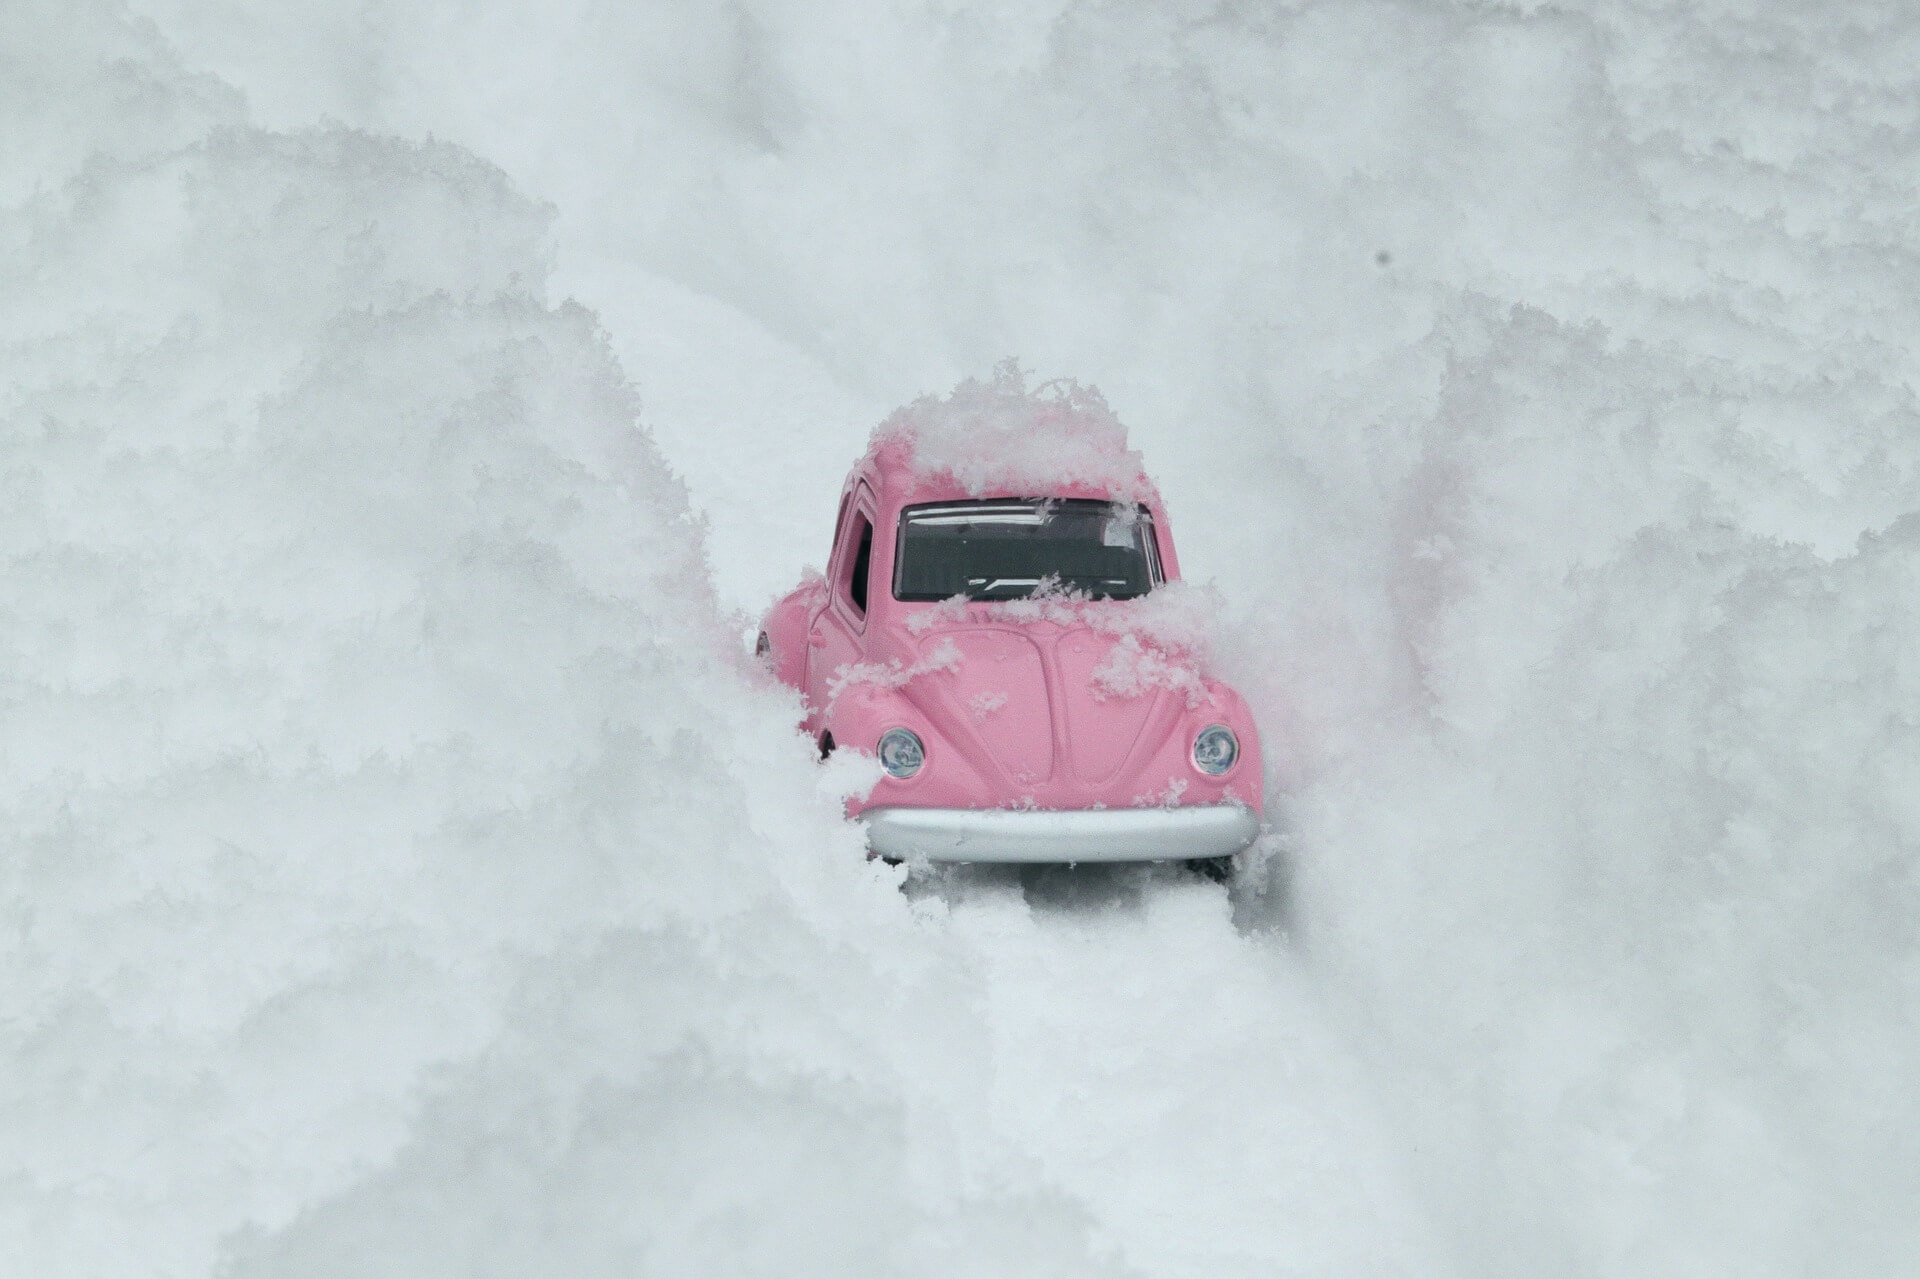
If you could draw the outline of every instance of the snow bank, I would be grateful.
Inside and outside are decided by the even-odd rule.
[[[713,522],[723,601],[756,608],[825,537],[844,461],[880,414],[1007,355],[1104,387],[1170,503],[1189,575],[1219,580],[1233,614],[1214,659],[1256,706],[1298,873],[1286,947],[1243,944],[1188,894],[1052,896],[979,876],[922,905],[956,946],[949,1012],[870,1039],[904,1052],[912,1027],[999,1081],[903,1112],[910,1169],[975,1133],[1032,1135],[1013,1186],[1053,1179],[1033,1210],[966,1217],[972,1257],[1048,1222],[1084,1223],[1153,1272],[1381,1271],[1315,1231],[1390,1203],[1378,1180],[1327,1174],[1325,1061],[1388,1102],[1396,1151],[1466,1274],[1912,1273],[1920,1113],[1896,1082],[1919,1074],[1911,753],[1916,407],[1913,92],[1920,28],[1909,5],[1328,3],[1193,9],[1125,0],[1015,7],[836,3],[359,5],[142,0],[274,124],[319,119],[461,141],[555,204],[556,278],[608,316],[609,340],[658,407],[670,457]],[[234,95],[202,77],[116,75],[9,103],[12,195],[60,190],[37,170],[164,125],[177,146],[239,110]],[[539,1146],[537,1110],[513,1110],[522,1158],[464,1158],[515,1093],[505,1086],[446,1113],[405,1174],[310,1229],[334,1248],[408,1190],[456,1225],[465,1168],[580,1173],[560,1221],[594,1204],[588,1154],[620,1168],[616,1104]],[[798,1133],[805,1091],[724,1091],[741,1076],[783,1078],[773,1035],[754,1067],[710,1071],[721,1098],[674,1130],[690,1149],[760,1107]],[[5,89],[116,48],[98,25],[9,66]],[[101,324],[68,381],[121,384],[117,329]],[[539,1093],[557,1067],[530,1046],[493,1068]],[[767,804],[783,840],[810,812],[791,777]],[[781,954],[746,928],[687,961]],[[71,295],[90,312],[130,278],[104,268]],[[210,360],[181,376],[211,403],[235,368]],[[863,1247],[901,1218],[876,1211],[842,1233]],[[1172,1088],[1183,1067],[1234,1080],[1225,1090]],[[24,32],[83,24],[16,4]],[[964,1185],[992,1185],[1008,1165],[985,1158]],[[42,244],[14,218],[8,245]]]
[[[958,901],[909,901],[841,819],[838,788],[862,783],[857,768],[816,769],[792,700],[738,653],[708,583],[698,522],[637,420],[635,397],[589,311],[545,298],[549,214],[470,152],[337,126],[281,133],[250,128],[233,93],[184,73],[150,32],[101,7],[10,31],[1,83],[35,131],[6,177],[0,293],[0,521],[9,589],[0,613],[0,990],[0,1255],[19,1273],[43,1276],[1127,1274],[1413,1268],[1385,1156],[1336,1046],[1282,1025],[1247,1040],[1298,1078],[1302,1100],[1246,1118],[1187,1084],[1258,1011],[1305,999],[1252,964],[1217,892],[1192,882],[1118,884],[1130,964],[1115,970],[1107,928],[1075,940],[1035,926],[1016,880]],[[1032,1110],[1072,1044],[1092,1097],[1139,1094],[1120,1042],[1176,1064],[1138,1105]],[[1239,1177],[1285,1137],[1355,1187],[1338,1205]],[[1135,1028],[1105,1000],[1118,983],[1148,1005],[1197,984],[1213,998]],[[141,151],[134,119],[158,100],[181,115]],[[1182,1242],[1194,1185],[1224,1229]],[[1075,1015],[1034,1004],[1032,973],[1051,975]],[[1023,974],[998,969],[1007,941],[1048,956]],[[1112,1142],[1146,1160],[1116,1181]]]
[[[28,82],[39,175],[8,171],[6,279],[0,290],[0,467],[7,580],[0,687],[0,989],[0,1255],[21,1275],[756,1274],[1123,1272],[1077,1205],[982,1121],[967,1142],[939,1139],[943,1113],[983,1105],[967,1055],[984,1031],[939,937],[919,936],[891,878],[870,870],[791,726],[793,706],[732,658],[682,492],[636,424],[634,398],[588,312],[543,301],[546,214],[471,154],[341,129],[268,134],[234,119],[234,96],[178,74],[147,33],[98,10],[106,34],[90,46],[59,22],[12,32],[7,56],[68,78]],[[141,114],[152,94],[202,109],[199,125],[115,156],[83,142]]]
[[[1913,517],[1855,527],[1856,545],[1833,555],[1777,536],[1792,500],[1754,504],[1751,474],[1779,463],[1756,443],[1781,428],[1765,392],[1727,371],[1706,387],[1683,348],[1624,345],[1524,310],[1464,325],[1448,340],[1431,402],[1381,423],[1381,464],[1397,500],[1378,544],[1322,548],[1352,576],[1342,605],[1320,594],[1318,617],[1270,603],[1243,644],[1303,653],[1285,676],[1300,738],[1317,745],[1290,807],[1304,944],[1365,1040],[1416,1149],[1434,1152],[1425,1176],[1470,1270],[1559,1271],[1583,1257],[1623,1274],[1639,1263],[1681,1274],[1700,1256],[1742,1273],[1784,1273],[1814,1265],[1855,1273],[1905,1273],[1915,1255],[1920,1183],[1903,1153],[1920,1130],[1909,1088],[1920,1036],[1906,1010],[1920,993],[1912,915],[1917,684],[1910,655],[1920,544]],[[1802,436],[1793,472],[1800,492],[1855,496],[1909,487],[1920,457],[1920,413],[1898,434],[1869,418],[1826,418]],[[1329,640],[1358,632],[1371,652]]]

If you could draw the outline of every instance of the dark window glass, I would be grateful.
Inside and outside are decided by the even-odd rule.
[[[1151,519],[1144,507],[1084,499],[1036,499],[938,503],[907,507],[902,514],[894,584],[894,597],[903,601],[932,601],[963,595],[977,601],[1026,598],[1045,580],[1096,598],[1125,599],[1147,594],[1156,581]]]
[[[869,570],[873,538],[872,525],[863,512],[858,518],[859,540],[852,568],[849,590],[851,600],[857,612],[864,616],[867,609]]]

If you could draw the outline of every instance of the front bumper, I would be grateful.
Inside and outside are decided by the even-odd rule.
[[[980,810],[906,807],[871,807],[860,814],[872,852],[887,857],[955,861],[1042,863],[1067,862],[1117,862],[1209,858],[1236,854],[1254,841],[1259,831],[1259,818],[1245,806],[1229,805],[1073,810]]]

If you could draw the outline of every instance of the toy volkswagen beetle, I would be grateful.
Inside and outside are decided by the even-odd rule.
[[[826,576],[812,578],[771,607],[755,647],[779,678],[804,695],[806,729],[827,753],[839,746],[872,753],[884,771],[870,794],[847,808],[866,827],[871,853],[888,858],[1000,862],[1195,861],[1217,871],[1258,835],[1261,807],[1261,746],[1248,709],[1236,692],[1204,674],[1175,627],[1157,626],[1155,608],[1180,576],[1163,503],[1097,395],[1074,386],[1050,398],[1026,393],[1017,372],[1004,366],[995,384],[965,383],[950,401],[924,400],[885,423],[843,487]]]

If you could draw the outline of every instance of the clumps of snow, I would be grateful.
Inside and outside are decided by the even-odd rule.
[[[1008,694],[1003,691],[983,691],[969,698],[967,704],[976,722],[983,722],[989,716],[1004,707],[1008,700]]]
[[[972,603],[965,594],[957,594],[908,615],[905,625],[908,631],[916,635],[938,626],[952,625],[965,623],[977,616],[973,610],[977,608],[984,609],[990,605]]]
[[[1106,635],[1134,635],[1161,648],[1186,652],[1202,663],[1206,660],[1223,611],[1221,598],[1216,588],[1179,581],[1162,584],[1146,595],[1128,600],[1095,599],[1086,593],[1060,584],[1058,578],[1047,578],[1028,597],[1002,601],[974,601],[957,594],[914,612],[905,620],[908,631],[918,634],[940,626],[999,623],[1028,624],[1047,622],[1062,626],[1084,626]]]
[[[976,603],[959,594],[913,613],[906,621],[907,629],[918,634],[940,626],[990,624],[1082,626],[1118,641],[1092,674],[1095,696],[1131,698],[1159,688],[1182,694],[1190,708],[1198,708],[1209,696],[1211,641],[1223,609],[1216,589],[1179,582],[1167,583],[1144,596],[1129,600],[1098,600],[1050,579],[1042,582],[1029,598]]]
[[[869,445],[873,456],[895,459],[917,475],[930,480],[950,480],[975,497],[991,494],[1048,495],[1069,486],[1105,493],[1119,501],[1141,502],[1155,495],[1138,452],[1128,448],[1127,431],[1096,388],[1063,378],[1028,389],[1026,374],[1012,358],[1001,362],[987,380],[967,378],[945,397],[924,396],[891,414],[876,430]]]
[[[909,665],[896,658],[884,662],[850,663],[837,668],[829,682],[828,703],[836,702],[847,689],[859,686],[874,686],[885,689],[898,689],[918,678],[932,673],[958,669],[963,656],[950,636],[937,645],[919,660]]]
[[[1170,582],[1144,596],[1128,601],[1090,601],[1081,611],[1094,631],[1111,635],[1131,635],[1162,650],[1183,654],[1203,671],[1210,665],[1214,638],[1219,632],[1225,605],[1217,589],[1209,583]]]
[[[1091,686],[1096,698],[1136,698],[1156,689],[1166,689],[1182,695],[1190,709],[1199,707],[1209,695],[1202,676],[1191,663],[1158,647],[1144,645],[1136,634],[1123,634],[1091,673]]]
[[[815,791],[835,811],[841,810],[848,799],[865,800],[885,773],[877,758],[872,752],[857,750],[836,750],[819,764]]]
[[[807,565],[802,568],[797,590],[804,591],[808,600],[815,603],[823,601],[829,590],[829,584],[822,570],[812,565]]]

